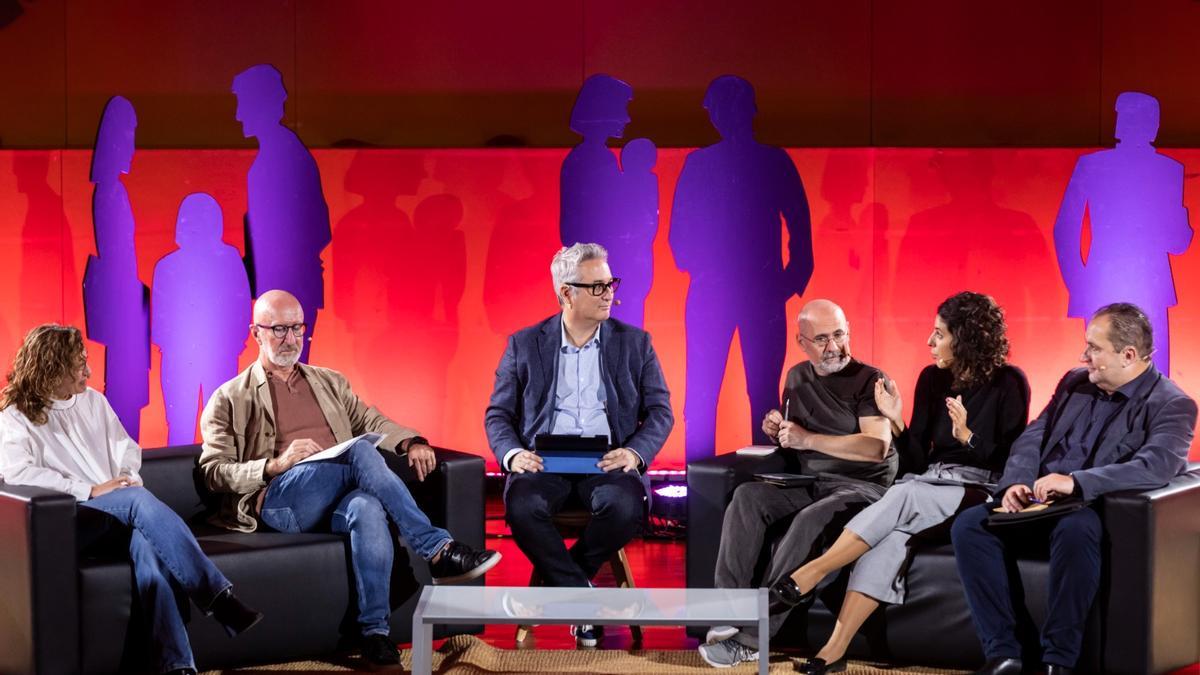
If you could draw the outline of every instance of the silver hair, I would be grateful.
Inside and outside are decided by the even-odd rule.
[[[554,255],[550,267],[554,288],[555,296],[560,306],[564,304],[558,290],[566,283],[571,282],[578,282],[580,278],[580,266],[585,262],[598,259],[607,261],[608,253],[603,246],[593,243],[576,243],[569,247],[563,247]],[[577,292],[578,288],[570,290]]]

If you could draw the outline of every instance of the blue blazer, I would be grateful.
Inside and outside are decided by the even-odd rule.
[[[600,324],[601,375],[606,394],[607,418],[614,447],[629,447],[643,458],[642,473],[649,466],[667,439],[674,422],[668,389],[648,332],[611,318]],[[485,425],[489,444],[498,461],[502,463],[505,454],[514,448],[532,449],[535,435],[550,432],[554,407],[561,338],[561,313],[510,336],[503,356],[497,369],[494,388],[485,417]]]
[[[1089,464],[1071,474],[1086,499],[1090,500],[1106,493],[1121,490],[1141,490],[1159,487],[1186,469],[1188,453],[1197,419],[1197,404],[1174,383],[1151,366],[1151,382],[1131,398],[1113,418],[1100,439]],[[1064,436],[1076,416],[1086,413],[1095,393],[1095,386],[1088,381],[1086,368],[1077,368],[1067,373],[1059,383],[1049,404],[1014,443],[996,494],[1000,494],[1016,483],[1031,485],[1039,476],[1042,461]]]

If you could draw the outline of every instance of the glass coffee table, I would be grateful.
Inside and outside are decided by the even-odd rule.
[[[425,586],[413,616],[412,673],[423,675],[430,673],[432,664],[432,628],[439,624],[543,624],[641,625],[758,626],[760,646],[759,672],[764,675],[768,672],[769,637],[767,589],[615,588],[482,587],[478,586]]]

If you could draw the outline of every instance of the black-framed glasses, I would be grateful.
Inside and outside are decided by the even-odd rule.
[[[798,333],[798,337],[803,340],[807,340],[812,343],[817,347],[823,350],[832,342],[840,346],[844,344],[849,335],[846,331],[838,330],[831,335],[823,334],[810,338]]]
[[[300,323],[289,325],[265,325],[256,323],[255,326],[264,330],[270,330],[275,338],[280,340],[285,339],[289,331],[297,338],[301,337],[305,334],[307,327],[305,323]]]
[[[610,290],[616,292],[621,282],[621,278],[614,278],[607,282],[601,282],[599,281],[588,284],[573,282],[564,282],[569,286],[589,289],[590,295],[600,297]]]

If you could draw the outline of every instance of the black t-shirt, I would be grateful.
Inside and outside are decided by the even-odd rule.
[[[820,377],[810,362],[805,361],[790,369],[787,376],[780,411],[787,411],[788,419],[816,433],[831,435],[846,435],[860,433],[859,417],[882,416],[874,401],[874,383],[883,373],[876,368],[852,359],[848,365],[839,372]],[[891,450],[882,462],[862,462],[840,459],[817,451],[805,450],[798,453],[803,474],[834,473],[883,485],[890,485],[896,474],[897,456]]]

